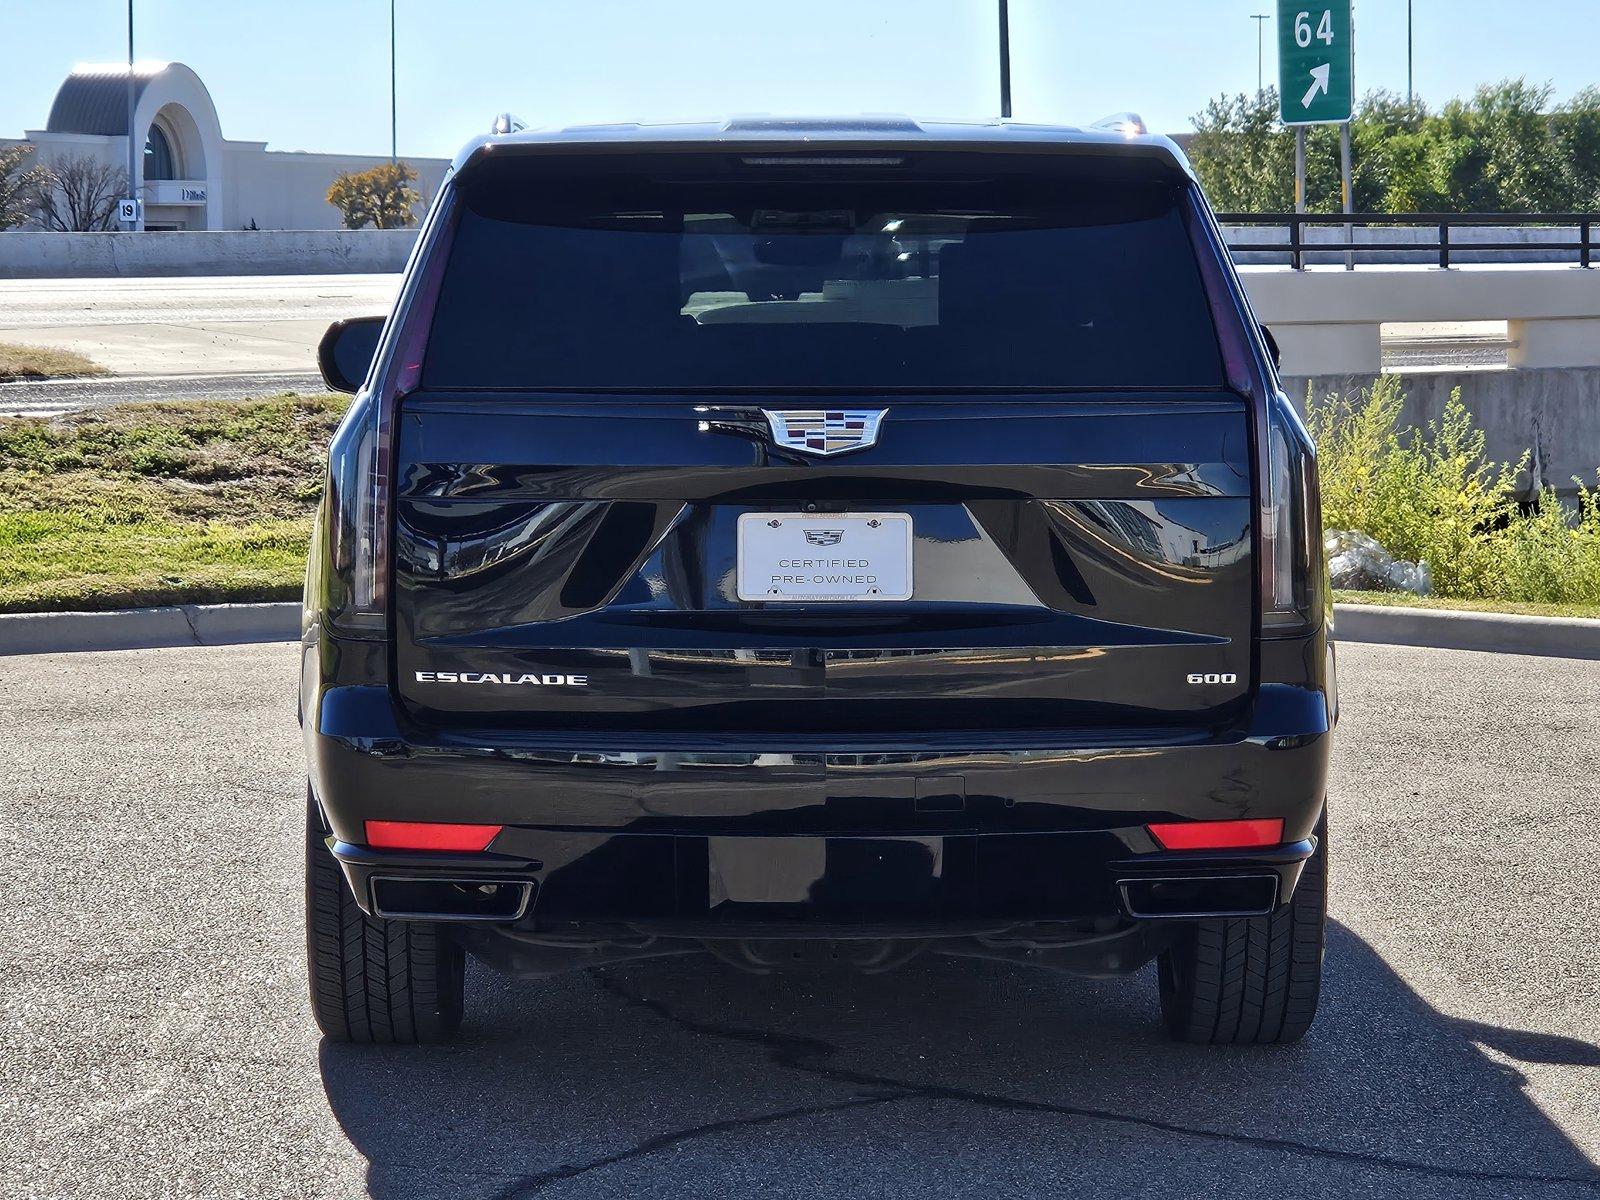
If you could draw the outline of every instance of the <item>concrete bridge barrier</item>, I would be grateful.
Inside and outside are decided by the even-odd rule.
[[[377,273],[401,272],[417,235],[417,230],[358,230],[252,231],[196,231],[165,233],[64,233],[19,230],[0,233],[0,278],[50,278]]]
[[[1290,375],[1376,374],[1381,368],[1381,324],[1506,320],[1511,344],[1507,364],[1513,368],[1600,367],[1600,270],[1567,265],[1518,265],[1512,266],[1471,266],[1444,270],[1436,267],[1336,268],[1241,268],[1241,276],[1259,318],[1271,328],[1283,352],[1283,372]]]

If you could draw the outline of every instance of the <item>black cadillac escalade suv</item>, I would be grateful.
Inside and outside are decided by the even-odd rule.
[[[465,954],[519,976],[687,952],[757,971],[812,961],[876,970],[931,952],[1096,973],[1126,973],[1158,959],[1161,1005],[1171,1034],[1195,1042],[1283,1042],[1303,1035],[1318,1005],[1326,892],[1325,782],[1336,711],[1313,447],[1278,386],[1271,339],[1256,323],[1199,187],[1173,143],[1138,133],[1003,124],[934,125],[892,120],[599,127],[479,138],[460,154],[426,218],[391,316],[335,325],[320,348],[324,374],[356,398],[334,441],[307,577],[300,705],[310,768],[306,847],[310,977],[316,1020],[332,1039],[412,1043],[447,1037],[462,1020]]]

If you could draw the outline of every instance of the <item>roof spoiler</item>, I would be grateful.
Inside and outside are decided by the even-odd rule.
[[[1144,135],[1149,132],[1141,116],[1135,112],[1124,111],[1101,118],[1092,124],[1092,129],[1119,133],[1128,136]]]
[[[496,116],[492,123],[489,131],[491,135],[504,135],[523,131],[529,128],[524,120],[509,112],[502,112]]]

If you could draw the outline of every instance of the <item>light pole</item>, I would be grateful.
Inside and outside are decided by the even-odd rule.
[[[396,65],[396,27],[395,10],[396,0],[390,0],[391,48],[391,160],[397,163],[397,106]]]
[[[1413,72],[1413,0],[1407,0],[1407,99],[1408,107],[1414,106]]]
[[[1252,14],[1251,19],[1257,23],[1258,43],[1258,77],[1257,100],[1259,104],[1264,93],[1263,60],[1263,41],[1264,23],[1270,19],[1269,14]]]
[[[134,0],[127,0],[127,31],[128,35],[126,100],[127,116],[127,193],[129,198],[134,200],[136,207],[134,219],[128,223],[129,231],[137,231],[141,227],[137,212],[137,204],[140,198],[136,183],[136,155],[140,148],[136,143],[135,115],[136,95],[134,72]]]
[[[998,0],[999,27],[1001,114],[1001,118],[1010,118],[1012,113],[1009,31],[1008,0]]]

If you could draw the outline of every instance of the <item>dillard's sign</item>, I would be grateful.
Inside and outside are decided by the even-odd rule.
[[[205,183],[177,181],[152,181],[147,185],[151,194],[148,202],[158,204],[205,204],[208,199],[208,190]]]

